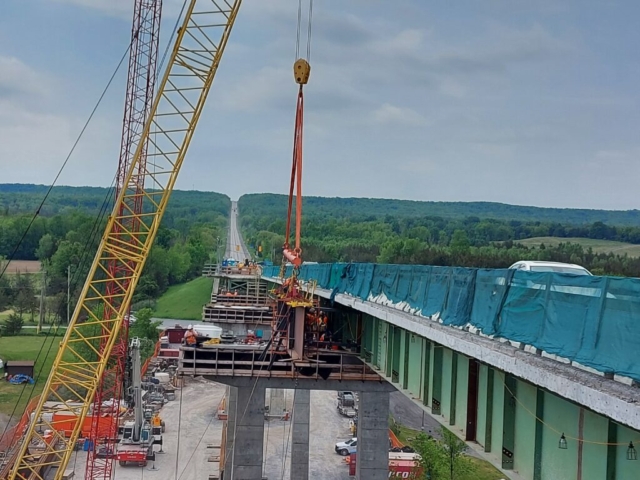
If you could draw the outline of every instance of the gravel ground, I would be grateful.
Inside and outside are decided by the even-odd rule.
[[[120,480],[176,480],[176,460],[179,456],[178,469],[178,479],[183,480],[206,480],[209,474],[218,473],[218,463],[206,461],[209,456],[220,453],[218,449],[207,449],[208,444],[220,445],[223,422],[216,418],[217,407],[225,392],[225,386],[220,384],[198,379],[190,379],[183,389],[182,412],[180,416],[180,398],[178,393],[176,400],[166,404],[160,413],[166,424],[166,431],[163,438],[163,449],[165,453],[156,455],[155,471],[151,463],[145,468],[115,465],[115,479]],[[75,466],[75,478],[84,479],[86,456],[83,452],[78,452],[77,458],[72,457],[70,467]],[[180,428],[179,449],[178,454],[178,428]],[[156,446],[156,452],[160,448]]]

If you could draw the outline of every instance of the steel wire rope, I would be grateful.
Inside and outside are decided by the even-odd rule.
[[[44,196],[23,233],[18,243],[12,252],[7,262],[0,273],[0,279],[4,276],[10,262],[14,257],[36,219],[39,215],[41,210],[52,191],[62,173],[89,125],[112,83],[115,77],[131,48],[134,39],[132,38],[120,59],[115,69],[111,75],[108,81],[76,139],[56,175],[53,181],[49,186]]]
[[[311,43],[312,20],[313,12],[313,0],[310,0],[309,7],[308,23],[307,42],[307,56],[306,60],[310,63]]]
[[[302,0],[299,0],[297,19],[297,26],[296,47],[295,59],[296,61],[299,57],[299,46],[300,42],[301,22]]]
[[[282,474],[284,475],[284,470],[285,466],[284,461],[284,456],[286,445],[286,423],[283,422],[282,445],[282,456],[283,460],[282,464],[281,469]],[[284,394],[285,406],[286,408],[286,391],[285,389]]]
[[[45,194],[16,245],[0,271],[0,280],[4,277],[7,269],[41,211],[71,157],[84,134],[122,65],[140,31],[140,26],[138,31],[134,34],[107,83],[74,142],[70,150]],[[95,239],[95,234],[107,210],[106,206],[110,203],[110,198],[114,192],[113,187],[117,178],[117,174],[108,190],[89,237],[83,248],[81,259],[86,259],[85,253]],[[171,36],[158,69],[163,65],[178,27],[178,23],[186,5],[187,0],[184,1]],[[2,433],[0,440],[4,437],[28,384],[25,383]],[[60,328],[61,322],[58,322],[45,358],[49,356],[54,341]],[[37,362],[51,333],[51,328],[49,328],[35,360]],[[28,399],[29,403],[33,397],[36,385],[42,373],[41,368],[34,382]],[[74,290],[77,286],[78,274],[82,269],[78,267],[74,273]],[[85,260],[80,260],[83,268]],[[17,430],[12,437],[13,443]]]
[[[565,439],[570,440],[574,440],[581,443],[593,445],[610,446],[628,446],[629,442],[614,443],[593,441],[581,439],[567,435],[544,421],[522,403],[507,385],[506,382],[505,373],[497,371],[497,373],[501,376],[501,380],[505,388],[516,402],[539,423],[559,435],[564,435]],[[636,440],[633,440],[633,443],[640,443],[640,439]]]
[[[183,388],[184,378],[180,378],[180,396],[178,416],[177,442],[176,450],[175,471],[175,477],[174,475],[175,480],[178,480],[179,458],[180,441],[181,429],[181,416],[183,400]],[[195,353],[194,355],[194,365],[195,363]]]
[[[291,434],[292,426],[294,421],[295,409],[296,388],[294,386],[293,400],[290,420],[289,427],[289,431],[286,437],[287,444],[283,454],[283,461],[282,476],[281,480],[284,480],[285,475],[286,461],[288,455],[289,445]]]
[[[113,187],[115,180],[115,176],[112,184],[104,198],[103,203],[95,220],[90,234],[85,243],[80,258],[79,267],[74,274],[74,279],[72,283],[75,289],[78,283],[78,275],[84,266],[88,257],[87,253],[89,247],[95,240],[95,236],[106,212],[106,207],[110,202],[110,198],[113,192]],[[15,414],[17,408],[29,383],[25,383],[19,396],[15,404],[12,412],[0,438],[4,436],[9,425]],[[46,334],[43,342],[33,363],[37,363],[44,349],[48,339],[51,334],[51,328],[49,328]],[[40,369],[31,389],[27,402],[27,406],[33,397],[34,391],[42,373],[42,369]],[[60,329],[61,322],[58,322],[46,354],[45,359],[49,356],[53,343]],[[14,440],[17,430],[13,436],[11,442]]]
[[[254,393],[259,379],[260,379],[260,374],[264,366],[264,361],[261,365],[255,380],[251,391],[244,410],[239,422],[242,422],[245,416]],[[235,447],[235,433],[234,431],[233,439],[231,443],[231,451],[232,454]],[[236,401],[236,414],[235,412],[236,419],[235,426],[237,426],[237,398]],[[232,479],[233,477],[233,461],[232,463]],[[194,358],[194,365],[195,363],[195,356]]]
[[[264,478],[266,471],[266,466],[268,451],[269,441],[270,421],[268,421],[267,424],[267,432],[266,437],[265,446],[263,450],[263,459],[262,474]],[[271,406],[271,401],[269,404],[270,408]],[[285,400],[285,404],[286,406],[286,402]]]
[[[186,463],[187,463],[180,474],[180,475],[177,480],[180,480],[184,474],[188,465],[193,457],[197,449],[202,441],[208,430],[211,425],[215,415],[213,414],[212,414],[208,423],[204,431],[195,447],[194,447],[190,456]]]
[[[79,266],[74,273],[74,278],[73,282],[74,289],[78,286],[79,272],[81,272],[85,265],[88,257],[87,252],[89,247],[95,240],[95,236],[106,211],[105,205],[110,203],[110,192],[113,193],[112,187],[107,194],[103,202],[102,211],[102,215],[97,217],[92,228],[92,232],[85,243]],[[61,321],[57,324],[46,353],[45,359],[49,357],[55,339],[60,329]],[[28,399],[27,404],[32,400],[36,385],[37,385],[43,372],[42,367],[38,372],[37,376],[34,380]],[[12,413],[3,433],[4,434],[8,425],[11,420],[28,384],[25,384],[22,390]],[[35,361],[36,364],[46,344],[47,340],[51,333],[51,328],[49,328]],[[10,442],[13,442],[18,431],[15,431]]]

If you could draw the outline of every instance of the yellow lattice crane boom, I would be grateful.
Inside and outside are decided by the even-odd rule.
[[[19,449],[8,478],[42,479],[50,467],[57,468],[55,479],[62,478],[102,375],[107,363],[151,247],[224,51],[242,0],[190,0],[148,121],[142,134],[149,141],[146,162],[141,162],[141,147],[147,142],[141,141],[132,161],[124,186],[116,202],[65,336],[61,343],[49,377]],[[75,415],[72,430],[60,433],[42,414],[46,401],[62,402]],[[108,293],[105,286],[113,281],[119,286]],[[120,268],[109,268],[114,261]],[[141,203],[143,208],[133,208]]]

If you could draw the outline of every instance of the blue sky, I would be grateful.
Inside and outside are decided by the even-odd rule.
[[[315,0],[310,83],[306,88],[304,192],[310,195],[400,198],[417,200],[486,201],[545,206],[622,209],[640,208],[640,93],[640,32],[637,28],[640,6],[636,1],[459,0],[455,2],[412,0]],[[0,182],[50,183],[130,39],[132,0],[3,0],[0,9]],[[178,183],[178,188],[220,191],[234,198],[249,192],[288,192],[296,90],[291,73],[295,50],[297,2],[293,0],[245,0]],[[123,67],[59,182],[72,185],[109,185],[117,166],[126,72]],[[165,46],[183,0],[165,0],[160,49]]]

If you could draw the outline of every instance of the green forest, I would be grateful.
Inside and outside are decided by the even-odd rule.
[[[72,298],[77,297],[87,275],[110,213],[114,198],[109,189],[88,187],[56,187],[27,232],[27,228],[46,191],[46,187],[31,185],[0,185],[0,259],[40,260],[46,273],[46,291],[50,306],[59,318],[65,318],[68,272],[70,266]],[[167,290],[169,286],[185,282],[200,275],[204,264],[215,255],[218,244],[224,245],[230,201],[225,195],[209,192],[175,191],[172,195],[165,215],[136,291],[134,302],[157,297]],[[0,278],[0,311],[11,308],[20,315],[33,312],[36,307],[33,300],[41,288],[40,276],[26,275],[5,275]]]
[[[536,237],[579,238],[610,240],[640,245],[640,221],[630,222],[636,212],[581,211],[510,206],[493,210],[495,204],[481,203],[445,204],[422,202],[406,202],[365,199],[323,199],[316,197],[305,201],[303,208],[302,246],[304,259],[308,261],[327,262],[339,261],[399,263],[488,268],[505,268],[520,260],[544,260],[576,263],[584,266],[596,274],[624,276],[640,276],[640,259],[612,253],[597,252],[573,242],[560,242],[553,245],[534,247],[518,244],[518,240]],[[285,195],[258,194],[241,196],[239,203],[242,227],[248,244],[256,248],[260,246],[265,257],[279,261],[279,252],[283,243],[287,203]],[[461,215],[466,205],[471,212],[482,210],[480,206],[487,207],[483,217],[475,215]],[[522,219],[498,218],[506,211],[518,213],[521,209]],[[610,224],[602,222],[599,218],[625,219],[630,223]],[[437,215],[427,209],[429,205],[441,205],[435,211],[445,213]],[[589,212],[584,222],[570,221],[584,216],[575,212]],[[428,213],[417,216],[418,206]]]
[[[451,265],[490,268],[504,268],[519,260],[528,259],[551,260],[581,264],[596,274],[640,277],[640,258],[600,251],[576,243],[576,239],[590,239],[640,245],[640,218],[637,211],[574,210],[514,206],[483,202],[461,203],[399,201],[395,200],[309,197],[305,199],[303,215],[303,258],[308,261],[329,262],[341,261]],[[29,225],[47,190],[46,186],[6,184],[0,186],[0,258],[41,261],[46,272],[48,310],[59,318],[66,317],[67,268],[71,268],[72,298],[76,297],[86,277],[113,202],[110,189],[94,187],[55,187],[28,230]],[[230,198],[214,192],[174,191],[133,301],[143,305],[163,294],[170,286],[181,284],[200,275],[203,264],[215,257],[217,248],[225,244]],[[241,226],[247,242],[265,258],[280,261],[287,204],[286,195],[252,194],[239,198]],[[35,301],[41,287],[41,277],[32,275],[5,275],[0,280],[0,311],[11,307],[19,316],[34,315],[38,308]],[[551,238],[548,244],[525,245],[519,242],[532,238]]]

